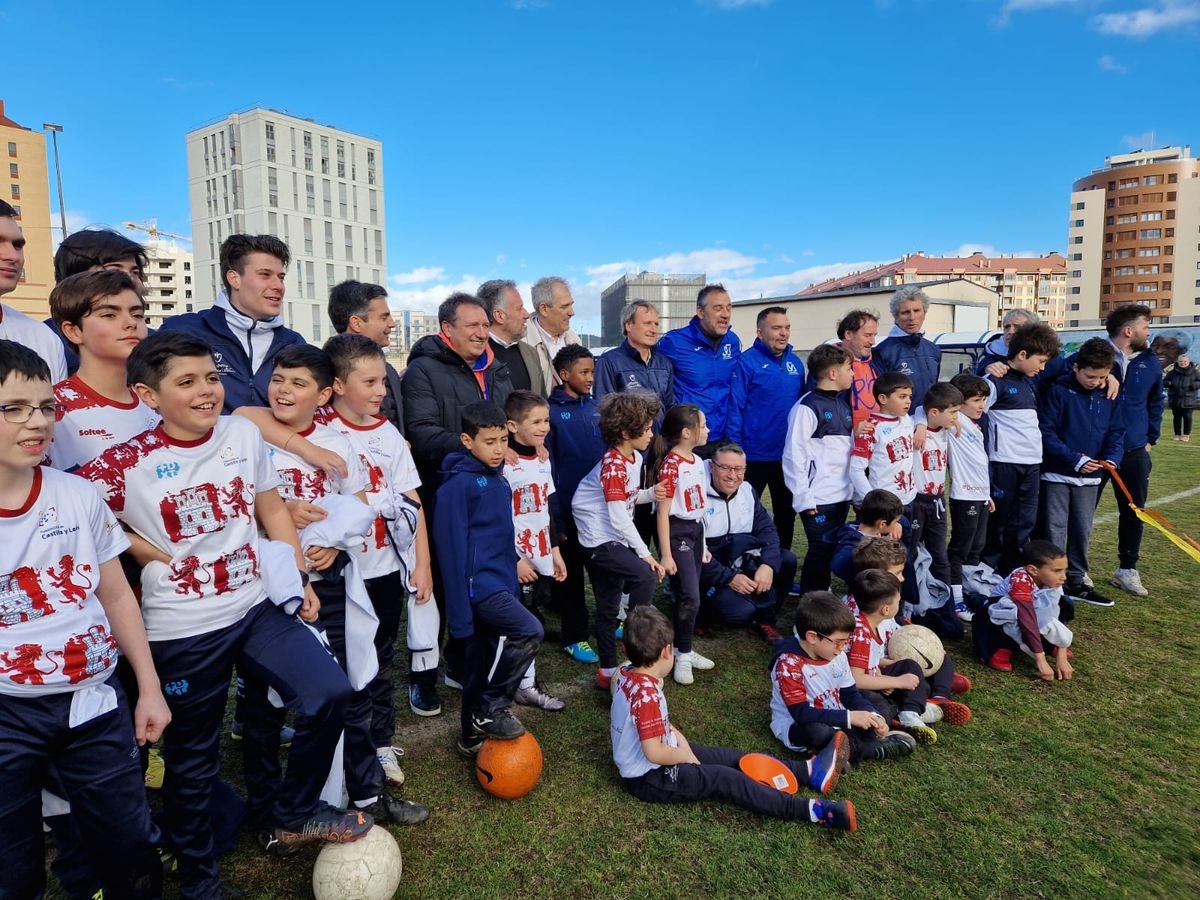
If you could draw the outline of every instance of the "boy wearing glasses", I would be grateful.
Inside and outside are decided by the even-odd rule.
[[[771,730],[787,749],[809,756],[817,754],[842,731],[849,737],[851,765],[866,759],[900,758],[912,754],[917,741],[904,731],[892,730],[857,687],[845,652],[857,624],[854,613],[830,592],[815,590],[802,596],[797,609],[793,636],[779,642],[772,666]]]

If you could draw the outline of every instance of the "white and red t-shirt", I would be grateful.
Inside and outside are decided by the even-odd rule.
[[[401,493],[416,490],[421,483],[407,443],[392,423],[378,415],[370,425],[357,425],[346,420],[330,406],[317,411],[315,420],[347,438],[356,450],[366,475],[366,496],[368,502],[378,513],[372,534],[364,544],[358,560],[363,578],[368,580],[400,570],[400,561],[390,540],[384,514],[392,515],[392,491]]]
[[[860,503],[867,492],[873,489],[884,489],[892,492],[907,506],[916,495],[916,484],[914,476],[913,444],[914,424],[911,416],[896,417],[873,413],[868,418],[875,426],[873,431],[857,435],[854,439],[851,457],[850,473],[854,491],[854,503]]]
[[[951,431],[949,435],[950,494],[951,500],[986,501],[990,496],[989,460],[983,431],[979,423],[960,411],[958,419],[960,427],[957,436]]]
[[[122,403],[102,396],[87,385],[76,374],[54,386],[56,400],[65,407],[62,417],[56,421],[53,440],[47,455],[49,464],[63,471],[70,471],[99,456],[111,446],[124,442],[156,426],[160,420],[158,413],[143,403],[130,387],[128,400]]]
[[[670,450],[659,467],[658,480],[665,482],[666,494],[671,503],[670,517],[698,522],[704,518],[706,510],[705,494],[708,481],[704,461],[697,456],[690,460]]]
[[[150,641],[172,640],[212,632],[240,621],[249,610],[267,597],[260,575],[255,504],[256,495],[276,489],[278,479],[265,442],[251,421],[235,416],[222,416],[208,436],[194,441],[175,441],[159,426],[109,450],[77,471],[94,484],[115,514],[132,529],[172,558],[169,564],[154,561],[143,569],[142,613]]]
[[[514,526],[516,546],[519,556],[531,563],[540,576],[553,576],[553,567],[549,497],[555,492],[550,461],[518,455],[516,465],[505,465],[503,472],[512,489]]]
[[[17,696],[69,692],[107,679],[117,659],[117,648],[103,607],[95,594],[101,565],[115,558],[130,545],[120,525],[93,487],[77,477],[44,466],[34,470],[34,480],[29,496],[19,509],[0,509],[0,694]]]
[[[850,667],[863,669],[868,675],[881,675],[880,660],[886,658],[887,643],[891,635],[901,627],[894,617],[881,622],[877,627],[872,627],[865,615],[856,610],[857,624],[846,653]]]
[[[348,438],[329,427],[314,422],[307,430],[297,435],[313,444],[338,454],[346,462],[347,474],[344,478],[337,473],[330,475],[324,470],[311,465],[294,453],[272,444],[268,444],[269,457],[279,476],[278,493],[285,502],[298,500],[313,503],[324,497],[336,494],[353,494],[368,489],[367,475],[362,460]]]
[[[610,728],[614,760],[622,778],[637,778],[659,767],[646,758],[641,742],[656,739],[671,747],[678,747],[678,740],[669,721],[667,706],[660,680],[649,674],[626,671],[621,673],[610,711]]]
[[[924,449],[915,451],[914,475],[916,483],[917,493],[927,496],[940,497],[944,495],[949,454],[949,429],[928,427]]]
[[[787,748],[798,749],[789,741],[789,733],[795,722],[788,707],[807,702],[817,709],[844,709],[840,696],[841,689],[855,686],[846,653],[840,653],[831,661],[810,658],[802,654],[793,652],[780,654],[772,668],[771,731]],[[846,727],[849,727],[849,712],[846,713]]]
[[[615,448],[609,448],[599,462],[581,481],[573,498],[572,506],[581,545],[588,548],[594,548],[609,542],[618,542],[630,547],[641,558],[649,556],[649,551],[633,524],[633,511],[640,499],[653,496],[653,490],[640,491],[642,464],[642,455],[635,450],[632,458],[626,457]]]

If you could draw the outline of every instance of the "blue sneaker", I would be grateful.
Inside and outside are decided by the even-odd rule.
[[[624,627],[623,622],[619,624],[615,632],[615,639],[622,642],[624,634]]]
[[[414,682],[409,684],[409,701],[410,709],[414,714],[424,717],[438,716],[442,710],[441,702],[435,687],[431,684],[423,682]]]
[[[588,664],[595,664],[600,660],[596,652],[587,641],[579,641],[566,646],[563,649],[572,659],[578,662]]]
[[[963,600],[955,601],[954,608],[955,613],[959,620],[965,623],[970,623],[975,615]]]
[[[846,830],[852,832],[856,832],[858,827],[855,810],[852,801],[837,801],[825,799],[816,799],[810,801],[814,823],[822,827]]]
[[[281,728],[279,735],[279,746],[285,748],[290,747],[294,739],[295,733],[294,728],[285,724]],[[241,721],[234,719],[231,724],[230,737],[235,741],[242,741],[244,736],[244,727]]]
[[[844,731],[838,730],[822,751],[811,759],[809,766],[808,786],[813,790],[826,795],[832,793],[842,772],[848,767],[849,753],[849,739]]]

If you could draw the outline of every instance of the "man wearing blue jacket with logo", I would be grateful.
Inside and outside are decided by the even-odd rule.
[[[740,340],[730,328],[732,311],[731,297],[721,283],[708,284],[699,291],[695,315],[687,326],[667,332],[659,343],[659,351],[674,363],[674,402],[695,405],[704,412],[709,432],[709,443],[696,451],[703,456],[708,457],[712,449],[725,439],[733,367],[740,352]]]
[[[281,312],[285,288],[284,278],[290,255],[286,244],[275,236],[234,234],[223,242],[220,249],[221,278],[224,288],[208,310],[169,317],[160,328],[164,331],[179,330],[204,342],[212,350],[225,395],[223,414],[228,414],[242,406],[268,406],[267,389],[273,370],[273,359],[283,347],[306,342],[300,333],[284,327]]]
[[[609,393],[638,390],[654,394],[660,402],[660,410],[655,423],[656,431],[666,409],[674,404],[674,370],[672,362],[658,348],[660,318],[658,311],[648,300],[632,300],[622,309],[621,318],[625,340],[617,347],[605,353],[597,360],[593,393],[597,401]]]
[[[787,415],[803,391],[805,379],[803,363],[791,350],[789,321],[786,308],[775,306],[760,310],[756,321],[757,335],[752,346],[742,353],[734,365],[726,432],[727,439],[743,446],[746,458],[746,479],[760,498],[768,488],[771,494],[774,521],[780,543],[787,548],[791,547],[794,534],[795,514],[792,495],[783,479],[782,457],[787,434]]]
[[[896,372],[907,375],[913,383],[913,398],[923,398],[930,387],[939,380],[941,352],[939,348],[922,333],[930,301],[918,285],[905,285],[897,290],[890,301],[890,311],[894,320],[894,326],[884,341],[874,348],[874,357],[884,372]],[[918,446],[923,446],[925,429],[922,418],[918,418],[918,428],[914,440]]]

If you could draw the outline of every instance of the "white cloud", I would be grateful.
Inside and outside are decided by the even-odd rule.
[[[791,295],[815,283],[879,265],[879,261],[858,261],[854,262],[843,262],[806,267],[791,272],[775,275],[726,278],[722,280],[734,301],[761,297],[774,297]]]
[[[1077,5],[1082,0],[1006,0],[994,22],[999,27],[1006,27],[1010,24],[1013,15],[1019,13],[1032,12],[1055,7]]]
[[[997,252],[995,246],[990,244],[972,243],[964,243],[954,250],[949,252],[946,256],[955,257],[968,257],[974,253],[979,252],[986,256],[996,256]]]
[[[1128,67],[1116,61],[1114,57],[1110,55],[1103,55],[1098,60],[1098,67],[1101,71],[1119,74],[1124,74],[1128,72]]]
[[[757,266],[767,260],[724,248],[708,248],[685,253],[677,252],[649,260],[644,267],[648,270],[669,273],[698,273],[702,272],[712,275],[727,273],[738,275],[749,274]]]
[[[451,294],[457,292],[474,293],[485,279],[471,274],[464,274],[453,280],[444,278],[444,271],[438,268],[437,282],[423,287],[412,287],[389,291],[389,304],[392,308],[407,309],[414,309],[429,313],[435,312],[439,304]],[[391,277],[395,284],[395,276]]]
[[[499,265],[503,265],[507,263],[508,256],[504,253],[499,253],[495,258],[495,262]]]
[[[1128,11],[1098,14],[1092,18],[1092,25],[1103,34],[1133,38],[1144,38],[1166,29],[1198,25],[1200,21],[1200,0],[1158,0],[1153,5]]]
[[[68,208],[66,212],[66,223],[67,229],[70,234],[89,228],[109,228],[127,236],[136,241],[143,243],[149,238],[144,233],[136,232],[129,232],[119,226],[112,226],[95,222],[87,212]],[[62,240],[61,216],[56,208],[51,211],[51,234],[52,250],[56,251]]]
[[[1130,151],[1134,151],[1152,148],[1156,142],[1156,132],[1152,130],[1140,134],[1123,136],[1122,141]]]
[[[444,267],[418,267],[408,272],[396,273],[389,276],[390,283],[397,286],[420,284],[444,278],[445,272]]]

